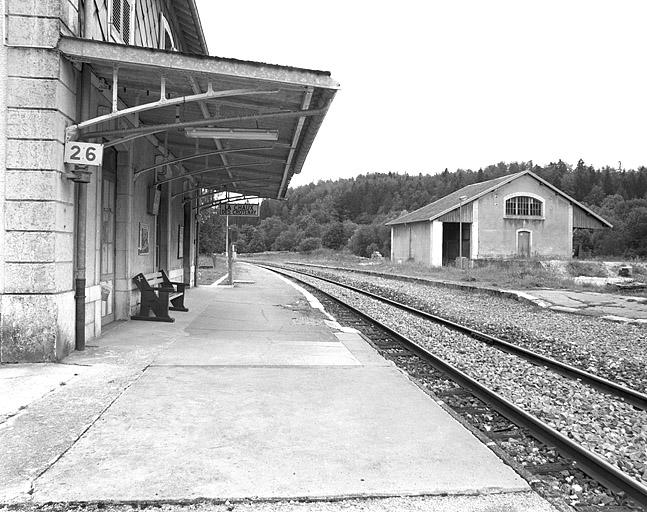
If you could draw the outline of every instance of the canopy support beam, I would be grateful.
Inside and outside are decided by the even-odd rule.
[[[202,92],[200,85],[197,81],[193,76],[189,76],[189,81],[194,94],[201,94]],[[208,119],[212,117],[206,105],[202,101],[199,106],[204,119]],[[223,150],[223,146],[220,140],[214,138],[212,139],[215,144],[216,148],[221,151]],[[224,166],[228,168],[230,164],[227,157],[220,154],[220,158]],[[232,177],[231,172],[227,168],[227,172],[230,178]]]
[[[297,126],[295,130],[287,160],[285,164],[284,172],[278,195],[280,196],[288,181],[290,166],[294,157],[303,126],[305,122],[305,117],[300,117],[297,122]],[[304,95],[304,98],[301,106],[302,110],[308,110],[313,94],[313,88],[308,88]]]
[[[112,113],[99,116],[66,128],[66,140],[72,140],[78,135],[79,131],[98,124],[134,114],[156,109],[161,108],[195,102],[201,102],[226,97],[265,94],[276,94],[280,90],[239,89],[220,91],[214,91],[211,82],[209,82],[207,91],[203,93],[169,99],[166,98],[166,80],[164,76],[161,77],[161,91],[159,100],[119,110],[117,93],[118,87],[118,68],[115,64],[113,71],[112,104]]]
[[[220,118],[214,118],[176,123],[169,123],[157,125],[152,125],[128,129],[96,131],[87,133],[80,136],[82,140],[101,137],[125,137],[133,135],[140,137],[153,133],[170,130],[191,127],[201,127],[228,122],[240,122],[250,120],[316,116],[323,115],[327,112],[327,108],[319,109],[291,111],[280,111],[242,116],[236,116]]]
[[[221,171],[222,170],[227,170],[227,168],[223,166],[219,167],[203,169],[168,178],[157,182],[153,185],[157,186],[165,184],[174,181],[188,178],[192,176],[209,172]],[[256,162],[258,163],[240,164],[233,167],[237,168],[263,166],[270,165],[266,162]],[[207,186],[203,187],[207,189]]]
[[[214,151],[199,153],[192,155],[163,162],[134,172],[134,176],[135,180],[144,173],[160,168],[171,165],[175,165],[182,162],[202,157],[206,157],[216,155],[221,155],[225,153],[233,153],[245,151],[272,150],[272,146],[267,146],[263,147],[255,147],[232,149]]]

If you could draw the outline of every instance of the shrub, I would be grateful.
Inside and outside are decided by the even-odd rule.
[[[365,257],[369,257],[373,251],[379,251],[382,255],[390,253],[390,229],[386,226],[372,224],[374,225],[362,225],[357,228],[348,243],[349,248],[354,254]]]
[[[272,246],[272,250],[279,251],[294,251],[300,242],[301,234],[297,230],[296,226],[290,226],[290,228],[282,232],[276,239]]]
[[[309,237],[302,240],[297,247],[297,251],[302,252],[310,252],[318,249],[322,247],[322,242],[321,238],[313,237]]]
[[[345,232],[344,225],[340,222],[336,222],[331,225],[324,233],[322,239],[322,246],[333,249],[338,249],[342,247],[347,242],[348,238]]]

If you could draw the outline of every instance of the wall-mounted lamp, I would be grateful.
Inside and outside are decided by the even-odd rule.
[[[186,129],[185,133],[187,137],[196,138],[228,139],[247,140],[268,140],[277,141],[279,135],[278,130],[248,129],[220,128],[207,128],[200,128]]]

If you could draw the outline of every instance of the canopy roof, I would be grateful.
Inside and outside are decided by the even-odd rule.
[[[405,214],[398,218],[386,223],[386,225],[396,225],[432,221],[458,208],[461,204],[465,206],[484,195],[525,175],[531,176],[563,197],[582,210],[588,215],[600,223],[601,227],[613,227],[609,222],[591,210],[531,171],[523,171],[521,172],[466,186],[410,213]]]
[[[173,9],[177,25],[185,44],[187,53],[201,54],[208,55],[207,45],[202,28],[200,18],[195,0],[177,0],[169,3],[168,7]]]
[[[339,85],[327,72],[124,45],[61,36],[58,49],[71,61],[90,65],[102,88],[112,95],[112,112],[70,127],[65,135],[70,139],[100,142],[112,146],[146,136],[166,155],[164,162],[172,162],[177,172],[198,187],[268,198],[284,198],[291,176],[300,172],[313,141]],[[193,138],[189,136],[192,128],[231,128],[239,138]],[[278,131],[278,140],[251,140],[250,130]],[[154,169],[135,169],[136,176]],[[207,155],[196,158],[187,158],[195,155]]]

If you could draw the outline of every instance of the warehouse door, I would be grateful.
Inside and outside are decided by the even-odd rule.
[[[471,223],[443,222],[443,232],[442,249],[443,247],[442,262],[443,265],[453,264],[457,258],[461,255],[466,258],[470,258]],[[459,238],[462,234],[462,247],[459,247]]]
[[[523,258],[528,258],[530,255],[530,231],[518,231],[518,255]]]
[[[116,199],[116,152],[111,149],[106,149],[104,154],[102,172],[101,203],[101,247],[100,270],[101,300],[101,322],[102,326],[114,321],[114,313],[115,295],[114,291],[115,279],[115,221]]]

